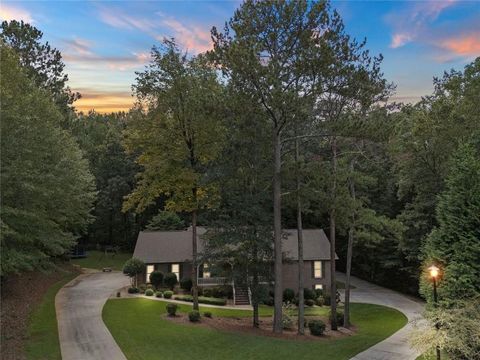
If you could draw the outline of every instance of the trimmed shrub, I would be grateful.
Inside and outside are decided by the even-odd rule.
[[[145,292],[147,288],[146,285],[147,284],[141,284],[139,287],[140,292],[143,293]]]
[[[332,305],[331,304],[331,298],[329,294],[324,294],[323,296],[324,300],[324,304],[328,306]]]
[[[233,290],[231,286],[220,286],[216,287],[213,287],[212,290],[212,296],[216,298],[233,298]]]
[[[316,295],[314,291],[313,290],[308,288],[304,288],[304,299],[307,300],[314,300],[316,299]]]
[[[192,283],[192,279],[190,278],[183,278],[180,282],[180,287],[184,290],[188,292],[190,292],[192,288],[193,284]]]
[[[286,288],[283,292],[283,301],[286,302],[293,302],[293,301],[295,298],[295,294],[294,290],[290,289],[291,288]]]
[[[305,305],[310,306],[310,307],[315,305],[315,301],[311,299],[306,299],[305,301]]]
[[[195,310],[189,312],[188,316],[190,321],[193,322],[199,322],[200,320],[200,315],[199,311]]]
[[[212,313],[208,311],[206,311],[205,313],[204,311],[204,316],[208,318],[212,318]]]
[[[176,316],[176,312],[178,307],[177,304],[169,303],[166,305],[166,309],[169,316]]]
[[[317,298],[321,296],[323,296],[324,292],[323,293],[323,289],[316,289],[314,290],[315,294],[315,298]]]
[[[163,272],[156,270],[151,273],[149,277],[150,282],[157,290],[162,284],[164,279],[164,275]]]
[[[128,293],[130,294],[134,294],[139,293],[139,289],[135,287],[129,287],[128,289]]]
[[[145,291],[145,295],[148,296],[153,296],[154,294],[154,293],[153,289],[148,289]]]
[[[208,297],[213,297],[213,290],[210,288],[204,288],[203,291],[203,296]]]
[[[173,294],[173,292],[168,290],[164,292],[163,295],[165,299],[169,299],[172,298]]]
[[[178,281],[177,277],[175,273],[167,273],[164,278],[164,282],[172,291],[178,282]]]
[[[198,297],[199,303],[206,304],[223,306],[227,303],[226,299],[219,298],[205,297],[200,296]],[[189,295],[176,295],[174,300],[177,300],[189,302],[193,302],[193,296]]]
[[[293,329],[294,325],[292,318],[287,315],[284,314],[282,317],[282,328],[286,330],[290,330]]]
[[[311,334],[315,336],[320,336],[324,333],[326,326],[324,322],[320,320],[312,320],[308,322],[308,327],[309,329]]]
[[[163,293],[161,291],[157,291],[155,294],[156,297],[158,298],[162,298],[163,297]]]
[[[339,326],[343,326],[344,324],[344,314],[343,310],[337,309],[336,313],[337,325]],[[330,310],[329,315],[329,319],[331,323],[332,321],[332,314]]]
[[[323,306],[325,302],[324,298],[322,297],[324,296],[320,296],[315,300],[315,304],[318,306]]]

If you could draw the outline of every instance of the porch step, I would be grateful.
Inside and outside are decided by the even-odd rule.
[[[235,286],[235,295],[234,304],[237,305],[250,305],[249,297],[247,288]]]

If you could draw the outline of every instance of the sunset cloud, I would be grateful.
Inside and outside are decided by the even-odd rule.
[[[29,23],[33,23],[35,22],[31,14],[26,10],[22,8],[8,4],[8,5],[3,2],[0,8],[0,18],[3,22],[4,20],[8,21],[15,20],[19,21],[22,20],[25,22]]]
[[[391,48],[398,48],[403,46],[410,42],[414,41],[423,36],[429,32],[428,26],[437,19],[441,12],[455,4],[456,0],[449,0],[441,1],[431,0],[415,3],[415,6],[410,6],[403,11],[388,14],[385,18],[386,22],[393,28],[390,45]]]
[[[120,111],[128,111],[133,105],[135,100],[129,92],[101,91],[90,89],[73,89],[82,93],[82,98],[78,100],[73,104],[78,111],[87,112],[94,109],[96,112],[103,113],[108,113]]]
[[[131,55],[121,56],[101,56],[88,51],[89,50],[84,50],[84,52],[66,52],[63,56],[66,62],[70,65],[85,69],[97,69],[99,66],[113,70],[124,71],[144,66],[150,59],[150,55],[144,52],[138,53],[133,52]]]
[[[445,49],[458,56],[471,57],[480,56],[480,32],[474,33],[463,35],[453,38],[443,40],[439,45]]]
[[[161,17],[161,24],[171,31],[172,35],[185,50],[195,53],[201,53],[212,49],[213,47],[210,32],[211,31],[203,29],[197,25],[186,25],[175,19],[160,12],[156,13]],[[156,39],[161,40],[164,36],[160,35]]]

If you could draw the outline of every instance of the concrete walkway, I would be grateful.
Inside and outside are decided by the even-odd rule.
[[[379,286],[351,276],[351,284],[357,288],[351,290],[351,302],[366,303],[382,305],[394,308],[404,313],[408,320],[408,324],[388,338],[368,349],[354,356],[351,360],[413,360],[421,354],[411,348],[409,344],[409,335],[413,329],[413,321],[422,319],[422,314],[424,310],[424,303],[418,300],[394,291]],[[345,282],[345,274],[341,273],[336,273],[337,280]],[[340,290],[342,301],[344,298],[344,290]]]
[[[66,285],[57,293],[55,301],[62,360],[98,360],[102,359],[119,360],[127,360],[115,341],[102,320],[102,309],[106,301],[112,293],[129,284],[129,278],[118,272],[105,273],[100,272],[81,275]]]

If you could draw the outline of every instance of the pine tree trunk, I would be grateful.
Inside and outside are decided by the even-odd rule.
[[[345,296],[344,303],[345,301],[344,312],[344,327],[349,328],[351,324],[350,323],[350,282],[351,268],[353,252],[354,233],[355,225],[355,211],[352,211],[352,216],[351,223],[348,234],[347,256],[346,263],[346,273],[345,292]],[[355,185],[354,181],[351,177],[349,180],[349,186],[350,194],[354,204],[356,199],[355,192]],[[354,163],[352,160],[350,167],[352,173],[354,169]]]
[[[336,277],[335,250],[336,214],[336,198],[337,156],[337,144],[336,139],[337,138],[333,137],[331,145],[332,155],[332,174],[333,178],[332,189],[332,201],[330,213],[330,260],[331,282],[330,292],[331,300],[331,330],[338,330],[337,324],[336,311]]]
[[[300,192],[300,185],[299,162],[299,149],[298,138],[295,141],[295,152],[296,174],[296,189],[297,211],[297,227],[298,249],[298,298],[299,302],[298,309],[298,334],[303,335],[304,333],[304,271],[303,248],[303,236],[302,213],[302,208]]]
[[[281,214],[281,148],[280,135],[276,128],[274,131],[274,172],[273,185],[274,199],[273,203],[274,213],[274,277],[275,281],[274,288],[274,318],[273,331],[276,333],[282,333],[282,304],[283,300],[282,287],[283,283],[282,274],[282,263],[283,259],[282,248],[282,237]]]
[[[191,275],[192,279],[192,286],[193,306],[193,310],[199,310],[198,296],[197,269],[197,209],[192,212],[192,250],[193,248],[192,255],[192,271]],[[196,190],[193,191],[196,193]]]

